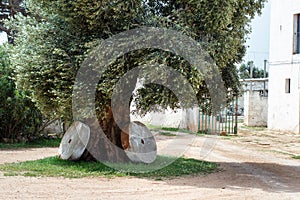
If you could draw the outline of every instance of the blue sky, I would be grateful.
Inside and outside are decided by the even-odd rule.
[[[268,60],[269,54],[269,43],[270,21],[270,4],[268,1],[265,5],[264,9],[262,10],[262,14],[263,15],[257,16],[252,20],[251,24],[252,28],[252,32],[249,36],[249,38],[247,41],[247,47],[248,45],[246,56],[245,54],[244,60],[245,62],[253,60],[255,66],[260,68],[263,69],[264,59]]]

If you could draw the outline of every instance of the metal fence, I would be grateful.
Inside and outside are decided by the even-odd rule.
[[[243,112],[238,106],[238,97],[236,94],[232,99],[233,99],[227,106],[222,109],[221,110],[221,111],[214,115],[210,114],[207,110],[200,106],[199,110],[198,121],[198,133],[210,134],[223,135],[233,134],[237,134],[238,116],[243,114]],[[209,99],[206,100],[209,102]]]

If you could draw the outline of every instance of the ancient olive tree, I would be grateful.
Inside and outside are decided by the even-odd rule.
[[[18,86],[32,92],[32,98],[44,114],[62,118],[67,121],[72,121],[72,94],[75,77],[78,70],[91,49],[109,37],[128,30],[145,26],[168,28],[179,31],[197,41],[205,39],[206,43],[205,49],[217,65],[226,87],[238,91],[238,77],[234,64],[240,62],[245,52],[244,44],[247,35],[250,31],[249,22],[262,8],[265,0],[180,0],[156,0],[152,1],[134,0],[125,1],[113,0],[96,1],[92,0],[43,0],[39,1],[27,0],[26,4],[29,16],[25,17],[21,15],[7,25],[17,33],[14,46],[11,53],[12,63],[17,74]],[[121,148],[126,148],[126,144],[122,143],[122,131],[130,123],[129,112],[129,106],[118,108],[123,114],[121,127],[117,125],[112,114],[111,102],[113,89],[121,77],[130,70],[142,64],[154,62],[172,67],[188,80],[192,87],[199,103],[203,102],[203,97],[210,94],[202,76],[193,66],[180,56],[165,51],[154,49],[143,49],[131,52],[120,57],[112,63],[99,80],[95,100],[98,120],[106,136],[112,143]],[[157,84],[147,84],[137,92],[136,103],[139,112],[144,113],[156,108],[176,108],[181,106],[177,97],[167,88]],[[108,157],[116,157],[116,160],[124,160],[121,155],[117,155],[107,147]],[[136,80],[130,83],[135,84]]]

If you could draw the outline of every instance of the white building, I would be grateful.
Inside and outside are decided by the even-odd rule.
[[[300,0],[271,0],[270,35],[270,44],[269,67],[269,79],[268,120],[268,128],[272,129],[289,131],[299,133],[300,110],[299,103],[300,82],[299,78],[300,74]]]

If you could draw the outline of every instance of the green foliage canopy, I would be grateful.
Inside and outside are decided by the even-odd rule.
[[[52,116],[67,118],[71,118],[71,94],[77,70],[90,49],[115,34],[138,27],[147,26],[170,28],[180,31],[198,41],[206,40],[207,44],[206,49],[219,68],[225,83],[225,87],[238,91],[238,76],[234,64],[240,62],[245,52],[244,44],[247,35],[250,31],[249,22],[262,8],[265,0],[200,0],[156,0],[152,1],[132,0],[128,1],[112,0],[97,1],[89,0],[43,0],[39,1],[27,0],[26,3],[29,16],[20,15],[7,25],[17,32],[14,46],[11,52],[12,63],[17,75],[18,85],[32,92],[34,100],[43,113]],[[173,67],[188,79],[196,93],[200,103],[204,95],[208,95],[208,91],[201,75],[181,57],[159,50],[145,49],[126,54],[111,65],[108,72],[100,79],[96,97],[98,110],[103,111],[110,105],[111,95],[115,84],[123,74],[139,64],[153,61]],[[179,106],[178,100],[167,88],[152,84],[146,86],[139,91],[139,97],[136,102],[139,110],[146,112],[154,108],[153,106],[157,104],[164,108],[168,107],[175,108]]]

